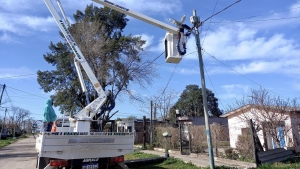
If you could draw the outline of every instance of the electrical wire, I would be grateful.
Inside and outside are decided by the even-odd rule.
[[[153,63],[164,54],[165,51],[164,51],[154,59],[151,61],[150,60],[150,64],[149,62],[145,67],[145,68],[149,66]]]
[[[203,46],[205,39],[206,36],[210,26],[212,19],[212,17],[209,18],[211,18],[207,28],[206,32],[202,41],[202,46]],[[212,13],[213,14],[214,14],[216,7],[218,3],[218,0],[217,0]],[[215,15],[213,15],[213,16],[214,16]],[[202,26],[201,27],[202,29]]]
[[[214,56],[208,53],[202,48],[202,49],[205,53],[213,58],[225,66],[241,76],[254,84],[256,84],[258,86],[267,89],[258,83],[245,76],[229,66],[224,63],[218,59]],[[270,90],[271,92],[277,95],[279,95],[279,94]]]
[[[28,74],[20,75],[12,76],[0,77],[0,79],[13,78],[18,77],[22,77],[27,76],[36,75],[36,73],[34,74]]]
[[[5,92],[9,101],[9,102],[11,105],[11,107],[14,107],[10,98],[8,94],[6,89],[5,88]],[[8,110],[8,112],[9,117],[10,115]],[[7,87],[7,86],[6,85],[6,87]]]
[[[209,80],[211,84],[215,94],[216,94],[217,98],[219,98],[219,97],[215,89],[213,84],[207,71],[205,67],[204,68],[204,69]],[[223,108],[225,107],[221,101],[222,100],[219,100]]]
[[[176,64],[169,79],[166,86],[165,87],[163,91],[161,96],[159,98],[163,96],[166,90],[166,89],[168,86],[176,70],[178,66],[178,64]]]
[[[5,86],[14,90],[15,90],[25,93],[31,95],[45,99],[47,99],[47,98],[34,94],[27,92],[17,89],[7,86]]]
[[[12,98],[20,98],[33,99],[39,99],[41,98],[36,98],[23,96],[9,96]]]
[[[255,20],[241,21],[238,20],[226,21],[212,22],[210,22],[215,24],[220,23],[225,23],[240,22],[259,22],[272,21],[285,20],[292,19],[296,19],[300,18],[300,16],[295,16],[293,17],[287,17],[281,18],[267,19]]]
[[[159,42],[158,42],[154,44],[144,47],[145,48],[150,48],[148,47],[154,46],[163,42],[164,42],[164,40]]]
[[[242,0],[239,0],[234,3],[228,6],[222,10],[214,14],[203,21],[202,20],[201,25],[205,22],[211,18],[224,11],[235,4],[241,1]]]
[[[298,7],[293,8],[277,11],[268,13],[256,15],[245,17],[233,20],[232,21],[243,19],[253,18],[261,16],[269,15],[279,13],[293,10],[298,9],[300,8],[300,6]],[[211,22],[214,23],[220,23],[224,21],[219,21],[221,22]]]

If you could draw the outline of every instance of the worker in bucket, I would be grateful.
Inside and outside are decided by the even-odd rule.
[[[178,34],[178,38],[177,49],[180,55],[185,55],[186,53],[186,45],[187,37],[189,37],[191,33],[191,29],[192,30],[189,26],[185,24],[180,24],[182,25],[178,25],[179,30]],[[188,30],[188,32],[186,33],[184,33],[184,29]],[[181,49],[181,44],[183,48],[183,50],[181,50]]]
[[[52,106],[53,106],[53,100],[51,99],[47,99],[46,101],[46,105],[44,109],[44,115],[43,124],[43,128],[44,132],[50,132],[54,121],[55,121],[57,117],[55,112]]]

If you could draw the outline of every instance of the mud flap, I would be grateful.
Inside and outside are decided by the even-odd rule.
[[[123,169],[131,169],[123,162],[118,163],[119,166]]]

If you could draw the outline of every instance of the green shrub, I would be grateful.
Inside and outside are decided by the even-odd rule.
[[[231,159],[237,160],[238,158],[238,154],[231,148],[225,150],[226,158]]]
[[[252,141],[250,133],[246,133],[248,134],[239,135],[238,138],[237,142],[236,143],[236,148],[239,153],[240,157],[240,160],[245,161],[252,161],[254,160],[253,155],[253,148]]]

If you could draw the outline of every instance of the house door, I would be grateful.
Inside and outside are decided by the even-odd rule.
[[[285,145],[285,138],[284,133],[283,126],[279,126],[277,129],[278,132],[277,135],[280,141],[280,147],[277,147],[275,139],[273,142],[274,144],[274,149],[277,148],[284,147]]]

